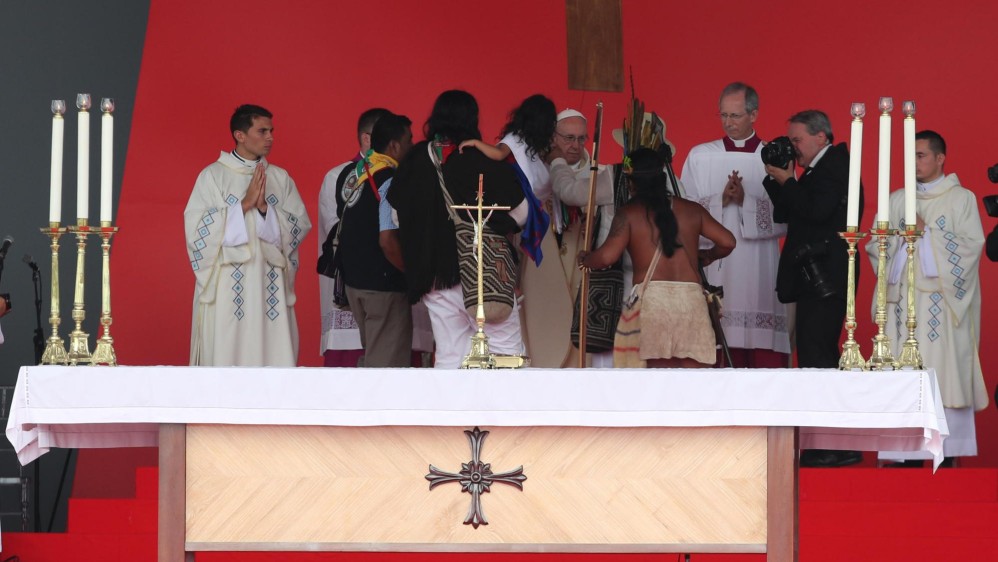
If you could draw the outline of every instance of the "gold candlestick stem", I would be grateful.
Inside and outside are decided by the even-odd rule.
[[[112,324],[110,294],[110,268],[109,261],[110,239],[118,231],[117,227],[112,227],[109,222],[102,222],[97,232],[102,242],[102,312],[101,316],[102,334],[98,341],[91,360],[93,365],[102,365],[117,366],[116,355],[113,345],[113,339],[110,335],[110,325]]]
[[[477,297],[476,318],[477,330],[471,339],[471,348],[469,353],[460,364],[462,369],[478,368],[482,369],[505,368],[519,368],[527,365],[527,358],[513,355],[498,355],[490,353],[488,345],[488,337],[484,330],[485,320],[483,285],[483,233],[488,216],[483,218],[483,211],[507,210],[511,207],[495,206],[483,207],[483,176],[480,174],[477,205],[473,206],[465,205],[451,205],[454,210],[472,210],[477,212],[477,220],[475,224],[475,242],[477,246]]]
[[[878,221],[873,233],[878,239],[878,256],[875,321],[878,327],[878,332],[873,339],[873,349],[868,364],[869,370],[892,370],[898,367],[893,355],[890,340],[885,331],[887,319],[886,301],[887,283],[886,267],[888,238],[891,234],[888,221]]]
[[[82,330],[82,324],[85,318],[84,299],[85,271],[85,259],[86,241],[90,230],[85,219],[81,219],[76,227],[69,227],[70,231],[75,233],[77,240],[77,266],[72,317],[75,323],[75,328],[70,334],[69,359],[69,365],[87,364],[91,362],[91,356],[89,348],[88,334]]]
[[[919,350],[918,342],[915,336],[915,331],[917,326],[914,279],[914,261],[915,243],[923,232],[913,229],[907,229],[904,234],[907,244],[907,315],[906,326],[908,330],[908,335],[903,345],[898,361],[899,366],[903,368],[910,368],[918,370],[923,369],[923,365]]]
[[[483,236],[484,224],[482,214],[483,210],[481,194],[479,196],[477,210],[477,224],[475,240],[477,247],[476,259],[478,264],[477,271],[477,299],[476,316],[477,332],[472,337],[472,344],[469,356],[462,361],[462,368],[495,368],[495,362],[489,351],[488,338],[484,331],[485,318],[483,284]],[[480,176],[480,186],[482,180]]]
[[[854,333],[857,326],[856,319],[855,293],[856,289],[856,252],[857,244],[867,235],[862,232],[858,232],[855,227],[849,227],[846,232],[838,233],[848,243],[847,304],[845,326],[847,333],[847,339],[843,344],[838,369],[850,371],[867,369],[866,361],[862,356],[859,345],[854,338]]]
[[[51,326],[51,334],[47,342],[41,361],[42,365],[64,365],[69,361],[64,340],[59,335],[59,326],[61,322],[60,313],[59,284],[59,239],[68,230],[57,223],[50,223],[49,228],[42,228],[41,232],[50,238],[51,258],[51,303],[49,322]]]

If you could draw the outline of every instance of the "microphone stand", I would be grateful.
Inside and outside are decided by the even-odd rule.
[[[25,261],[32,270],[32,276],[34,295],[34,299],[36,318],[36,327],[34,331],[33,343],[34,347],[34,361],[36,365],[41,364],[41,360],[44,352],[45,344],[45,339],[41,321],[42,309],[42,290],[40,272],[39,268],[29,256],[25,256]]]
[[[733,366],[732,356],[720,321],[720,312],[716,301],[708,296],[708,304],[709,314],[718,342],[721,346],[724,359],[729,367]],[[661,150],[665,158],[667,175],[675,197],[684,198],[679,188],[678,182],[672,164],[672,151],[668,144],[662,144]],[[709,284],[703,267],[697,257],[697,268],[702,286],[708,293],[723,297],[723,287],[716,287]]]
[[[32,275],[36,321],[33,340],[34,352],[34,360],[36,365],[40,364],[45,348],[45,339],[41,321],[42,309],[42,289],[40,271],[37,265],[29,255],[24,255],[23,261],[32,269]],[[40,464],[36,459],[33,469],[33,512],[32,519],[35,532],[41,532],[41,524],[39,519],[40,509],[39,503],[40,497]]]

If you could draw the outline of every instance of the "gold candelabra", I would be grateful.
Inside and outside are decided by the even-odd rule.
[[[119,230],[108,221],[101,221],[101,226],[96,231],[101,239],[102,257],[102,312],[101,316],[102,334],[98,341],[91,360],[93,365],[100,365],[117,366],[115,351],[113,345],[113,339],[110,335],[110,326],[112,322],[110,298],[110,263],[109,254],[111,237]]]
[[[907,338],[904,343],[897,364],[902,368],[922,369],[923,365],[915,332],[917,326],[914,279],[914,255],[916,242],[923,232],[907,225],[903,235],[907,245],[907,265],[906,269],[907,285],[907,314],[906,325],[908,332]]]
[[[68,358],[65,343],[59,335],[59,326],[61,322],[59,312],[60,308],[59,293],[59,239],[67,230],[57,222],[53,222],[46,228],[42,228],[41,232],[50,238],[51,258],[51,307],[49,321],[51,328],[51,333],[41,360],[41,364],[63,365],[68,362]]]
[[[89,348],[89,334],[83,331],[82,324],[85,319],[84,298],[85,276],[85,262],[86,240],[91,231],[86,219],[79,219],[77,226],[68,227],[69,231],[75,233],[77,241],[77,249],[76,276],[74,288],[74,302],[71,316],[75,324],[74,330],[70,333],[70,343],[68,357],[69,365],[87,364],[91,363],[91,354]]]
[[[839,370],[867,370],[867,365],[860,351],[859,345],[853,336],[857,326],[855,297],[856,285],[856,259],[857,245],[867,234],[858,231],[856,227],[847,227],[846,232],[838,233],[848,244],[847,304],[845,326],[847,333],[847,339],[843,344],[839,364]]]
[[[51,239],[51,307],[49,321],[52,331],[41,360],[42,365],[79,365],[84,364],[117,366],[117,360],[109,327],[113,322],[111,314],[110,269],[110,239],[119,230],[108,221],[101,221],[101,227],[89,227],[86,219],[79,219],[76,226],[61,227],[56,221],[40,231]],[[94,233],[101,238],[102,258],[102,313],[100,319],[102,333],[92,354],[89,348],[89,334],[83,330],[85,316],[85,276],[84,269],[87,237]],[[59,239],[66,232],[71,232],[76,236],[77,253],[73,308],[71,316],[75,324],[69,336],[70,341],[68,353],[64,340],[59,336],[60,314],[59,261]]]
[[[872,233],[878,240],[878,254],[875,321],[879,330],[873,339],[873,349],[867,366],[871,370],[892,370],[898,367],[898,362],[894,359],[890,340],[885,331],[887,319],[887,278],[886,269],[888,240],[892,233],[888,221],[877,221],[876,226]]]

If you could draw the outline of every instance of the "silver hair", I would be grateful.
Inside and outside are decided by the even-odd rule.
[[[829,118],[823,111],[811,109],[798,112],[789,118],[787,122],[804,124],[809,134],[815,135],[822,131],[825,134],[829,143],[832,143],[834,139]]]
[[[729,84],[723,89],[719,98],[719,102],[726,96],[744,92],[746,110],[749,114],[759,109],[759,97],[757,91],[750,86],[742,82],[734,82]]]

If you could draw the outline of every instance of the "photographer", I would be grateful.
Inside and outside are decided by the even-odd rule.
[[[849,155],[845,143],[832,146],[833,136],[827,114],[816,110],[805,110],[789,118],[788,136],[798,163],[805,171],[796,179],[792,160],[783,167],[776,165],[783,162],[769,160],[765,168],[769,176],[762,182],[774,204],[774,220],[788,224],[787,236],[779,260],[776,287],[778,299],[785,303],[796,302],[796,346],[798,367],[837,368],[839,358],[839,341],[845,316],[848,256],[847,245],[837,234],[846,228],[846,207],[848,188]],[[862,461],[861,453],[854,451],[814,451],[801,453],[801,466],[842,466]],[[778,149],[780,138],[769,144]]]

